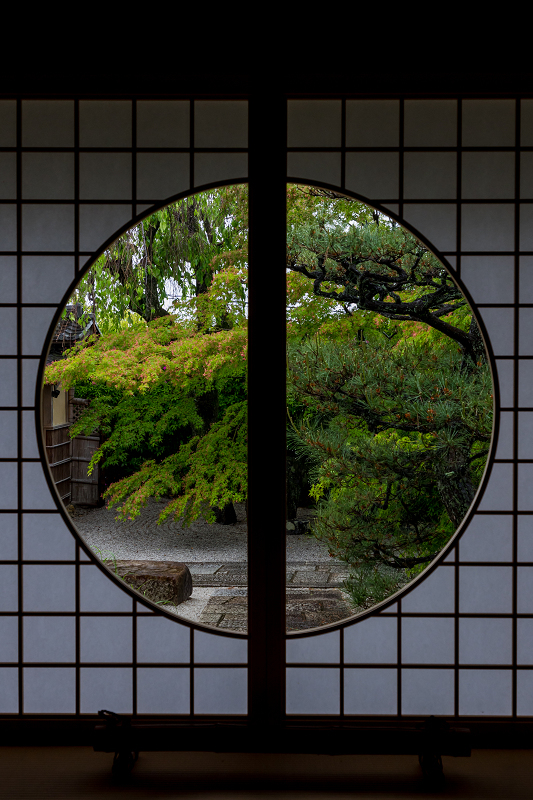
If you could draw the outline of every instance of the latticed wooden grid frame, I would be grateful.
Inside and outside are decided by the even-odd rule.
[[[45,340],[56,313],[89,258],[149,208],[202,187],[247,179],[247,99],[132,100],[5,100],[1,102],[0,179],[2,342],[0,353],[1,517],[0,712],[7,715],[85,716],[107,706],[118,712],[186,717],[247,714],[246,638],[206,632],[159,616],[134,599],[92,562],[68,530],[50,495],[34,431],[36,378]],[[499,384],[501,436],[486,492],[465,534],[424,581],[383,612],[321,633],[288,637],[287,713],[322,719],[424,715],[519,719],[531,717],[533,594],[533,559],[530,498],[533,342],[530,329],[533,304],[531,212],[533,208],[533,100],[521,98],[337,98],[288,100],[287,178],[348,190],[393,213],[426,240],[449,264],[475,303],[491,342]],[[267,649],[251,633],[249,664],[280,700],[281,672],[269,679]]]

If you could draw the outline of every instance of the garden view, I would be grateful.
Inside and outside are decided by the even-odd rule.
[[[317,187],[287,186],[287,527],[321,548],[326,557],[345,566],[344,595],[352,615],[368,609],[410,582],[434,560],[461,523],[473,501],[483,475],[491,443],[493,411],[492,377],[483,339],[466,299],[437,258],[404,228],[359,201]],[[89,468],[99,465],[104,501],[121,520],[136,520],[148,502],[160,502],[159,522],[178,520],[184,530],[197,520],[229,527],[237,522],[235,508],[247,504],[247,186],[238,184],[190,196],[153,214],[116,240],[92,266],[69,301],[95,316],[101,336],[86,338],[46,368],[45,381],[74,391],[90,403],[70,431],[71,437],[99,430],[101,441]]]

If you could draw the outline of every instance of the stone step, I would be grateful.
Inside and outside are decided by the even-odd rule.
[[[342,588],[344,582],[349,574],[344,564],[297,562],[287,564],[286,575],[287,586],[326,588]],[[194,586],[202,587],[219,586],[247,586],[247,565],[237,563],[215,564],[201,564],[189,563]]]
[[[341,621],[354,615],[355,611],[349,602],[347,595],[338,589],[324,589],[308,588],[295,589],[287,588],[286,619],[287,631],[306,630]],[[200,623],[219,628],[243,632],[247,630],[247,596],[243,593],[232,593],[229,589],[222,593],[218,593],[210,598],[200,617]]]
[[[169,561],[128,560],[114,560],[106,564],[129,585],[141,593],[147,599],[157,603],[168,603],[174,605],[178,605],[190,598],[193,590],[193,581],[188,567],[184,563]]]

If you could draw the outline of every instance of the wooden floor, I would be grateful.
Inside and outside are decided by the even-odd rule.
[[[88,800],[94,798],[101,800],[178,798],[182,800],[269,800],[273,798],[294,798],[298,800],[332,800],[357,799],[388,800],[394,798],[463,798],[515,800],[533,797],[533,751],[477,750],[468,758],[444,758],[445,785],[436,791],[425,785],[416,758],[409,756],[358,756],[350,757],[176,753],[141,753],[127,785],[114,784],[111,775],[112,755],[94,752],[90,747],[7,747],[0,748],[0,796],[6,800],[49,799]]]

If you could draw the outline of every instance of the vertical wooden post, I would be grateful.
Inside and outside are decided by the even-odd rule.
[[[249,470],[248,489],[249,617],[249,721],[267,731],[276,727],[284,717],[285,697],[285,491],[285,442],[286,410],[285,391],[286,289],[285,266],[286,238],[286,99],[282,92],[277,93],[267,86],[250,97],[249,112],[249,346],[248,391],[249,404],[248,445]]]

